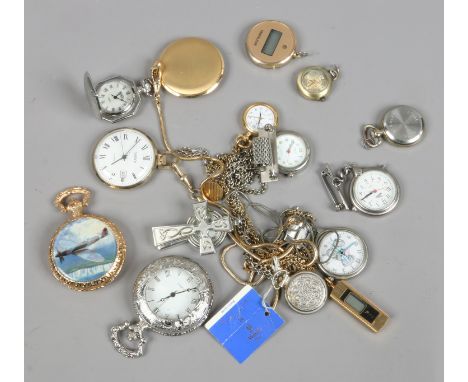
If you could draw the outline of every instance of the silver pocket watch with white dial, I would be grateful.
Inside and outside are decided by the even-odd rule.
[[[409,106],[401,105],[392,108],[385,113],[380,126],[369,124],[364,126],[363,131],[363,143],[366,148],[374,148],[379,146],[384,140],[394,145],[402,147],[412,146],[417,143],[422,139],[424,130],[424,121],[420,112]]]
[[[400,188],[396,179],[383,166],[362,168],[352,165],[347,165],[335,175],[328,166],[322,170],[321,175],[325,186],[336,210],[354,210],[368,215],[377,216],[386,214],[390,212],[397,206],[400,196]]]
[[[368,253],[367,246],[363,239],[355,232],[346,228],[332,228],[327,229],[320,233],[317,239],[317,243],[319,255],[319,267],[322,272],[335,279],[347,279],[356,276],[365,268],[368,257]]]
[[[150,80],[143,80],[138,83],[122,76],[113,76],[94,85],[88,72],[84,74],[84,82],[85,92],[89,103],[96,116],[99,118],[112,123],[118,122],[133,116],[138,110],[141,103],[142,95],[150,95],[152,91],[152,85]]]
[[[143,346],[147,342],[143,334],[144,330],[150,330],[159,334],[170,336],[177,336],[188,333],[200,327],[207,318],[211,309],[213,301],[213,289],[212,284],[205,270],[195,262],[187,258],[178,256],[168,256],[159,258],[142,270],[135,281],[133,293],[133,305],[138,317],[138,321],[132,324],[127,321],[111,328],[111,340],[116,350],[123,355],[130,358],[140,357],[143,353]],[[125,331],[127,335],[127,343],[121,342]],[[134,346],[130,347],[128,342]]]
[[[290,131],[279,131],[276,136],[276,146],[278,166],[280,173],[287,176],[293,176],[305,168],[310,161],[311,153],[310,145],[304,137],[298,133]]]

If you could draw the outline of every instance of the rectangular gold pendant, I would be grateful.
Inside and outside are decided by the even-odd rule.
[[[389,319],[389,315],[355,289],[350,286],[347,282],[341,280],[331,285],[332,289],[330,295],[331,299],[333,300],[371,330],[378,333],[384,326]]]

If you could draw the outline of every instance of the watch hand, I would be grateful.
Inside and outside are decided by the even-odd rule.
[[[187,292],[192,290],[196,290],[198,288],[194,287],[193,288],[189,288],[181,291],[172,292],[167,296],[161,299],[160,300],[160,301],[164,301],[172,297],[174,297],[178,294]]]
[[[124,154],[125,157],[127,157],[130,151],[137,145],[139,141],[135,143],[127,152],[127,153]]]
[[[291,143],[287,151],[288,154],[290,154],[292,146],[293,146],[294,142],[291,142]]]
[[[261,112],[260,112],[258,121],[257,125],[257,129],[259,127],[260,123],[260,122],[262,118]]]
[[[358,243],[355,241],[353,242],[347,246],[348,247],[343,248],[343,252],[347,250],[352,246]]]
[[[363,200],[370,196],[371,195],[379,191],[378,189],[375,189],[373,190],[363,197],[361,200]]]
[[[110,165],[112,165],[121,160],[126,158],[126,157],[124,154],[123,156],[111,163]]]

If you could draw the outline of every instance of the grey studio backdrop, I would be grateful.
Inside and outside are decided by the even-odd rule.
[[[443,209],[443,2],[423,0],[285,1],[91,1],[27,0],[26,4],[25,65],[26,186],[25,195],[25,369],[27,381],[120,381],[165,380],[282,381],[286,379],[332,381],[442,381],[443,303],[442,259]],[[110,325],[136,317],[131,305],[132,284],[139,271],[157,257],[170,254],[185,255],[199,262],[211,275],[215,289],[214,312],[241,288],[222,269],[217,255],[201,257],[188,243],[161,252],[152,247],[151,226],[183,222],[193,211],[185,190],[170,171],[158,171],[146,185],[129,191],[114,191],[98,181],[91,166],[91,152],[97,140],[111,129],[124,126],[140,128],[160,143],[156,113],[147,99],[136,117],[114,125],[96,119],[88,107],[82,87],[82,74],[88,69],[96,81],[118,73],[138,80],[148,75],[151,64],[167,43],[184,36],[200,36],[215,42],[225,55],[226,73],[221,85],[213,94],[195,99],[180,99],[165,93],[163,99],[170,139],[174,146],[191,145],[206,147],[212,153],[227,152],[241,128],[241,112],[247,104],[261,100],[273,104],[279,111],[281,128],[295,130],[307,136],[313,145],[313,163],[299,176],[272,184],[265,195],[254,199],[278,210],[297,204],[313,212],[320,227],[344,226],[358,231],[368,243],[370,258],[366,270],[352,281],[352,285],[383,307],[393,318],[380,334],[371,333],[331,301],[318,313],[304,316],[292,312],[283,301],[277,309],[287,323],[241,366],[203,328],[182,337],[166,337],[149,333],[144,358],[127,360],[113,350],[109,337]],[[53,278],[47,264],[49,238],[65,218],[52,204],[55,193],[71,185],[85,185],[94,192],[88,211],[111,218],[123,230],[128,246],[127,260],[117,280],[102,290],[80,293],[69,290]],[[401,183],[402,197],[399,208],[387,216],[375,218],[333,210],[319,178],[320,164],[343,165],[347,160],[363,165],[385,164]],[[273,71],[255,66],[247,57],[243,45],[248,28],[261,19],[278,19],[290,24],[297,33],[299,49],[310,52],[310,56]],[[386,144],[375,150],[364,150],[360,145],[360,126],[379,121],[387,107],[407,103],[423,112],[428,132],[421,144],[405,150]],[[343,70],[330,98],[324,103],[307,101],[295,89],[295,75],[303,66],[338,64]],[[188,166],[196,179],[201,181],[201,165]]]

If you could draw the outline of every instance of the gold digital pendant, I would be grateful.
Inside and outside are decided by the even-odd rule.
[[[384,327],[390,316],[346,282],[342,280],[338,281],[335,283],[327,279],[328,282],[331,288],[330,298],[366,326],[374,332],[378,332]]]
[[[204,39],[193,37],[189,37],[176,40],[167,46],[163,51],[153,67],[159,66],[160,70],[161,86],[170,93],[176,96],[187,97],[194,97],[211,93],[219,85],[224,73],[224,62],[223,57],[219,49],[212,43]]]
[[[116,225],[106,218],[95,215],[83,213],[83,209],[88,205],[91,193],[88,189],[81,187],[71,187],[57,194],[54,201],[55,206],[62,212],[70,215],[69,219],[57,229],[50,242],[49,253],[49,263],[54,277],[69,288],[80,291],[88,291],[103,287],[113,281],[120,271],[124,262],[126,253],[126,244],[122,234]]]

